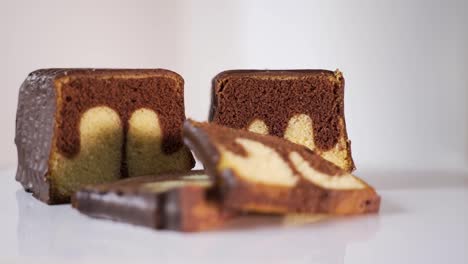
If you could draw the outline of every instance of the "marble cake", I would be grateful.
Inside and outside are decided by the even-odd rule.
[[[348,172],[353,171],[355,167],[351,154],[351,149],[347,134],[344,115],[344,79],[342,73],[338,71],[316,70],[231,70],[220,73],[213,79],[212,90],[212,101],[209,120],[215,123],[239,129],[245,129],[262,134],[268,134],[283,137],[295,143],[301,144],[313,150],[320,155]]]
[[[68,202],[72,193],[87,184],[94,184],[108,182],[131,176],[154,174],[175,171],[189,171],[194,165],[194,161],[189,150],[183,146],[181,135],[182,124],[185,119],[183,79],[176,73],[164,69],[145,70],[91,69],[42,69],[30,74],[20,88],[16,122],[16,134],[15,141],[18,152],[18,167],[16,178],[22,185],[36,197],[49,204],[64,203]]]
[[[211,188],[213,183],[203,171],[193,171],[191,172],[151,176],[134,177],[110,183],[85,187],[72,196],[72,205],[82,213],[93,217],[113,220],[158,229],[167,229],[187,232],[200,231],[214,228],[219,226],[229,218],[230,214],[220,208],[215,193]]]
[[[234,210],[254,212],[283,214],[292,213],[320,213],[336,215],[343,215],[369,213],[378,212],[380,204],[380,197],[373,188],[361,180],[318,155],[308,148],[274,136],[262,135],[244,130],[235,129],[210,123],[203,123],[187,120],[184,124],[183,134],[185,144],[191,148],[197,157],[203,164],[208,175],[215,179],[223,206]]]

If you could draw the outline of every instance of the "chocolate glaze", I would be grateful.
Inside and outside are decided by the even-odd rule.
[[[334,147],[342,135],[347,139],[346,130],[342,131],[339,121],[341,117],[344,121],[344,79],[339,72],[334,72],[326,70],[231,70],[220,73],[213,79],[212,88],[212,99],[209,120],[213,122],[235,128],[247,128],[254,119],[259,119],[265,122],[269,129],[269,133],[282,138],[290,118],[297,114],[306,114],[312,118],[315,146],[324,152]]]
[[[48,170],[49,157],[52,145],[52,141],[54,126],[54,118],[56,106],[56,92],[53,88],[53,82],[56,75],[65,73],[65,70],[55,69],[41,70],[31,73],[23,83],[20,89],[16,119],[16,128],[15,143],[17,147],[18,159],[18,166],[16,176],[16,180],[22,183],[26,191],[33,191],[34,196],[47,203],[50,203],[49,190],[49,185],[45,176]]]
[[[175,152],[183,146],[180,129],[185,118],[184,108],[183,79],[176,73],[161,69],[134,70],[100,69],[43,69],[31,73],[24,82],[20,89],[16,122],[16,132],[15,141],[18,151],[18,168],[16,178],[23,185],[26,190],[33,192],[34,196],[47,203],[53,203],[58,202],[51,200],[47,176],[49,159],[53,142],[61,154],[72,159],[79,151],[80,146],[79,129],[79,122],[82,115],[86,110],[96,106],[108,106],[117,112],[121,118],[125,139],[129,119],[134,110],[141,108],[147,108],[157,112],[163,135],[162,147],[164,152],[168,154]],[[122,160],[121,174],[124,178],[127,174],[125,159],[126,149],[126,141],[122,146]]]
[[[209,179],[186,179],[185,176],[205,174],[203,171],[194,171],[186,173],[177,173],[164,175],[135,177],[118,181],[117,182],[86,187],[76,193],[72,198],[72,206],[88,216],[130,223],[157,229],[165,229],[185,231],[197,231],[218,226],[231,215],[219,208],[215,198],[209,195],[211,188],[191,185],[178,187],[162,192],[155,192],[144,188],[145,184],[163,182],[168,180],[191,181],[200,181],[209,182]],[[195,207],[202,208],[206,214],[193,214],[192,211]]]
[[[94,192],[78,191],[72,198],[72,205],[84,214],[97,218],[106,219],[123,222],[128,222],[137,225],[147,226],[152,228],[156,228],[159,221],[158,214],[154,212],[159,212],[159,201],[149,194],[130,194],[122,195],[116,192],[112,192],[98,193]]]
[[[330,190],[322,188],[303,178],[293,187],[270,186],[263,184],[256,184],[243,180],[231,169],[218,170],[218,164],[221,158],[216,146],[220,145],[237,154],[245,156],[245,151],[242,146],[234,142],[237,138],[244,138],[256,141],[274,149],[289,165],[293,170],[298,172],[290,162],[288,155],[294,151],[298,153],[316,170],[334,177],[346,174],[344,170],[325,160],[307,148],[277,137],[261,135],[252,132],[220,126],[212,123],[201,123],[188,120],[184,122],[183,135],[185,144],[194,151],[195,155],[203,164],[208,175],[216,180],[220,197],[225,207],[237,210],[245,210],[245,205],[250,204],[274,207],[273,212],[295,212],[328,213],[342,212],[344,205],[347,209],[346,213],[361,213],[378,212],[380,204],[380,198],[372,187],[368,186],[364,189],[350,190]]]

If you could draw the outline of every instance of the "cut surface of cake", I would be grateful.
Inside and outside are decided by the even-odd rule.
[[[351,149],[347,134],[344,113],[344,79],[342,73],[338,71],[318,70],[231,70],[220,73],[212,80],[212,99],[209,120],[218,124],[239,129],[244,129],[261,134],[269,134],[288,139],[295,143],[303,145],[313,150],[320,155],[348,172],[353,171],[355,166],[351,154]]]
[[[380,197],[373,188],[361,180],[323,158],[308,148],[274,136],[258,134],[241,129],[235,129],[210,123],[203,123],[187,120],[184,124],[184,143],[193,150],[195,155],[203,164],[208,175],[214,178],[218,187],[223,206],[236,210],[265,213],[318,213],[342,215],[378,212],[380,204]]]
[[[115,182],[85,187],[74,194],[72,198],[72,205],[82,213],[93,217],[113,220],[158,229],[166,229],[184,231],[200,231],[214,228],[220,225],[228,218],[228,214],[220,210],[215,193],[211,192],[212,182],[203,171],[193,171],[191,172],[153,176],[142,176],[125,179]]]
[[[72,193],[84,185],[108,182],[128,177],[176,171],[189,171],[194,165],[194,160],[189,150],[182,145],[181,128],[185,119],[184,100],[184,81],[177,73],[162,69],[131,70],[115,69],[43,69],[31,73],[20,88],[16,121],[16,134],[15,141],[18,152],[18,168],[16,178],[22,185],[36,197],[49,204],[64,203],[68,202]]]

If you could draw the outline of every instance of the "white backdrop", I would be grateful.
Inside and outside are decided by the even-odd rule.
[[[16,152],[13,141],[18,88],[28,73],[38,68],[53,67],[118,67],[141,68],[163,67],[178,71],[186,81],[186,107],[188,116],[198,120],[207,119],[211,78],[221,70],[236,68],[309,68],[342,69],[346,79],[346,98],[345,107],[349,136],[353,143],[353,155],[359,168],[396,169],[455,169],[467,167],[468,158],[468,0],[364,1],[201,1],[180,0],[174,1],[89,0],[75,1],[49,0],[0,0],[0,63],[1,95],[0,167],[10,167],[16,164]]]

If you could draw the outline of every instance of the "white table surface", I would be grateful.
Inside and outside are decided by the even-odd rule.
[[[468,172],[394,172],[360,171],[356,174],[367,180],[377,188],[383,199],[380,214],[338,219],[332,219],[301,225],[283,225],[278,219],[269,217],[257,217],[250,219],[239,219],[226,228],[205,233],[185,234],[168,231],[157,231],[114,222],[92,219],[80,214],[67,205],[48,206],[39,202],[23,191],[14,179],[15,169],[0,171],[0,263],[54,263],[189,263],[360,263],[468,263]]]

